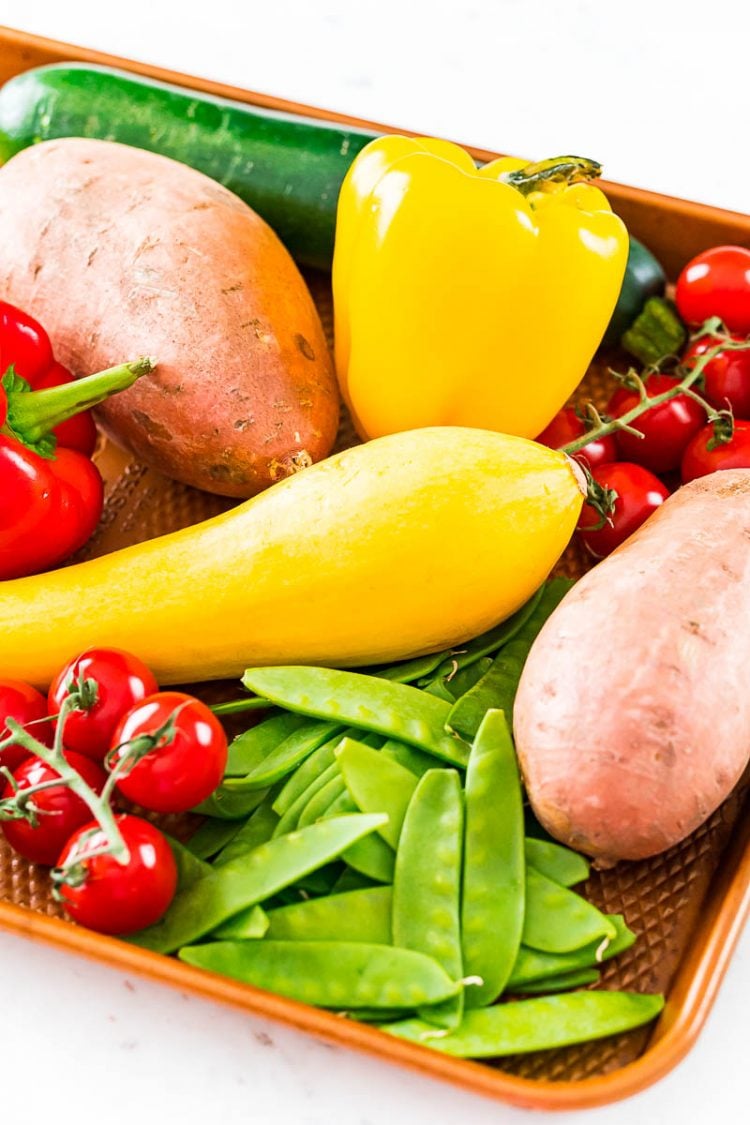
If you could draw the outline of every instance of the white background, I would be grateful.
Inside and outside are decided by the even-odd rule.
[[[750,10],[747,3],[643,0],[468,0],[464,3],[414,0],[272,0],[218,3],[84,0],[0,0],[0,23],[408,128],[533,158],[570,151],[599,158],[609,178],[744,211],[750,210],[749,70]],[[129,1125],[134,1121],[190,1124],[268,1122],[278,1125],[474,1125],[542,1119],[464,1093],[249,1017],[0,933],[0,1067],[3,1077],[0,1116],[18,1125],[49,1119]],[[745,933],[700,1043],[680,1067],[651,1091],[618,1106],[568,1116],[566,1121],[600,1125],[688,1123],[728,1119],[746,1107],[750,985],[750,934]]]

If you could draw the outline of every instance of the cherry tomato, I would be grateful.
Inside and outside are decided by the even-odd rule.
[[[632,425],[644,434],[643,439],[622,430],[616,434],[617,445],[623,460],[641,465],[655,473],[668,472],[679,467],[682,455],[691,438],[706,423],[706,413],[699,403],[685,395],[681,394],[664,403],[651,408],[634,420]],[[608,403],[607,413],[618,419],[638,404],[640,398],[636,389],[624,395],[617,393],[617,401]],[[678,379],[658,373],[651,376],[646,383],[648,398],[654,397],[677,385]]]
[[[90,458],[94,451],[97,439],[96,426],[91,411],[85,411],[59,424],[53,431],[59,446],[76,450]],[[34,380],[34,391],[72,383],[75,381],[69,370],[59,363],[55,362],[40,376]]]
[[[599,528],[595,527],[600,518],[595,509],[588,504],[584,504],[578,525],[581,538],[589,552],[596,558],[606,557],[644,523],[647,518],[668,498],[669,492],[659,479],[640,465],[624,462],[617,462],[601,466],[593,471],[592,475],[598,484],[617,493],[612,514],[609,521]]]
[[[35,828],[25,820],[2,821],[2,829],[8,841],[16,852],[35,863],[50,865],[55,863],[63,847],[73,832],[91,819],[91,812],[85,802],[63,783],[39,792],[32,800],[39,811],[38,824]],[[58,778],[60,774],[37,757],[29,757],[13,773],[18,788],[25,789]],[[65,750],[65,758],[95,792],[100,793],[106,781],[106,774],[98,765],[82,755]],[[13,795],[13,786],[8,782],[2,795],[7,798]]]
[[[107,842],[97,822],[87,823],[71,837],[58,859],[58,866],[62,867],[71,859],[82,862],[86,869],[87,878],[79,887],[61,885],[61,896],[72,919],[90,929],[109,934],[129,934],[157,922],[165,913],[175,894],[177,883],[177,868],[172,851],[164,835],[147,821],[132,815],[117,816],[117,823],[130,852],[130,861],[123,866],[108,853],[87,859],[87,853],[103,846]]]
[[[585,433],[586,425],[578,416],[574,408],[567,407],[560,410],[541,434],[536,438],[537,442],[554,449],[560,449],[579,438]],[[616,442],[613,435],[607,435],[587,444],[573,455],[579,462],[584,463],[591,469],[601,464],[616,460],[617,454]]]
[[[708,445],[714,435],[713,425],[708,424],[693,438],[685,451],[682,462],[681,474],[683,483],[717,471],[738,468],[750,468],[750,421],[735,421],[733,435],[728,442],[718,444],[709,450]]]
[[[66,746],[96,760],[102,760],[109,750],[115,729],[125,712],[149,695],[159,691],[156,679],[146,665],[136,657],[119,649],[92,648],[71,661],[57,674],[49,689],[48,704],[51,715],[59,713],[63,701],[78,679],[93,679],[97,685],[97,700],[89,710],[73,710],[67,717],[64,734]]]
[[[697,325],[714,316],[718,316],[729,331],[739,333],[744,336],[750,334],[750,251],[742,246],[716,246],[694,257],[682,271],[678,279],[676,289],[676,301],[679,313],[688,324]]]
[[[10,732],[5,724],[6,718],[11,718],[23,726],[33,723],[28,732],[40,742],[51,745],[53,732],[51,722],[38,722],[47,716],[47,703],[45,697],[30,685],[21,681],[9,680],[0,680],[0,741],[9,736]],[[12,771],[30,754],[20,746],[13,746],[0,753],[0,764]]]
[[[130,800],[147,809],[164,813],[187,811],[209,796],[221,782],[227,759],[227,740],[221,724],[204,703],[182,692],[170,691],[153,695],[133,707],[122,719],[113,736],[113,748],[144,735],[155,734],[174,715],[175,729],[171,742],[164,737],[155,749],[147,754],[117,783],[120,791]],[[109,765],[112,769],[121,756],[115,748]]]
[[[722,351],[704,367],[703,374],[705,381],[704,393],[707,400],[718,409],[730,408],[736,418],[750,419],[750,350]],[[685,366],[691,367],[693,360],[716,346],[718,340],[714,337],[705,336],[696,341],[686,349],[682,361]],[[745,338],[735,335],[732,339],[740,341]]]

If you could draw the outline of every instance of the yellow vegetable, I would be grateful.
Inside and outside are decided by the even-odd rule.
[[[628,253],[628,233],[599,188],[583,182],[601,171],[595,163],[571,156],[530,166],[505,157],[478,169],[463,148],[441,141],[390,136],[371,141],[353,162],[339,196],[333,273],[337,375],[360,434],[369,437],[430,425],[478,426],[528,437],[539,435],[579,382],[606,329],[620,291]]]
[[[202,524],[56,572],[0,583],[0,674],[45,686],[64,662],[93,644],[125,648],[147,661],[162,684],[236,676],[248,665],[306,663],[353,665],[382,662],[441,649],[468,639],[514,612],[546,578],[571,536],[584,499],[581,472],[566,455],[518,438],[485,431],[447,427],[394,435],[341,453],[271,487],[268,491]]]

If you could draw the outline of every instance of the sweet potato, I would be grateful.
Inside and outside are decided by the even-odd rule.
[[[750,643],[750,470],[731,470],[698,479],[675,494],[623,546],[579,581],[546,623],[532,649],[519,686],[514,709],[515,736],[525,782],[536,815],[556,839],[599,858],[602,864],[651,856],[679,842],[706,820],[735,786],[750,757],[750,694],[747,683]]]
[[[338,400],[327,344],[312,299],[290,256],[265,222],[228,190],[202,174],[159,155],[104,141],[67,139],[43,143],[17,154],[0,172],[0,290],[4,298],[35,315],[49,331],[58,359],[80,376],[143,353],[157,356],[158,371],[100,407],[98,417],[113,438],[155,469],[184,482],[228,496],[246,497],[329,453],[337,430]]]

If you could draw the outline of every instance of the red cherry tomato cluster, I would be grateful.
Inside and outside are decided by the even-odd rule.
[[[572,455],[588,469],[605,506],[610,496],[611,512],[606,520],[591,504],[585,504],[578,525],[579,536],[594,558],[606,557],[638,528],[669,497],[669,485],[678,473],[682,483],[721,469],[750,468],[750,350],[722,350],[704,367],[702,395],[709,407],[724,414],[716,423],[708,421],[708,410],[691,394],[680,394],[643,412],[632,424],[642,437],[625,429],[594,439]],[[750,333],[750,250],[740,247],[715,247],[692,260],[681,273],[676,289],[676,301],[680,315],[691,326],[698,326],[713,318],[719,318],[735,342],[743,342]],[[582,438],[588,427],[572,407],[562,409],[536,440],[553,448],[561,449]],[[605,416],[619,420],[640,403],[638,388],[619,386],[605,407]],[[681,362],[687,370],[710,349],[721,343],[721,338],[710,334],[698,338],[685,349]],[[678,384],[677,376],[655,372],[645,382],[647,398],[655,398]]]
[[[155,922],[164,914],[175,892],[177,876],[175,860],[166,838],[156,827],[136,815],[119,815],[115,820],[131,857],[125,866],[103,848],[108,839],[83,798],[59,774],[66,767],[58,756],[58,769],[38,755],[52,745],[59,714],[64,759],[96,795],[110,792],[156,813],[187,811],[209,796],[222,780],[227,758],[227,741],[221,724],[207,706],[192,696],[176,691],[160,691],[151,670],[136,657],[119,649],[90,649],[65,665],[52,683],[47,699],[28,684],[10,680],[0,681],[0,743],[12,735],[9,719],[41,743],[36,755],[15,744],[0,751],[0,764],[7,773],[2,799],[6,811],[18,795],[31,788],[32,815],[5,819],[0,806],[0,826],[12,848],[31,861],[76,871],[76,877],[61,882],[60,894],[72,919],[101,932],[124,935]]]

